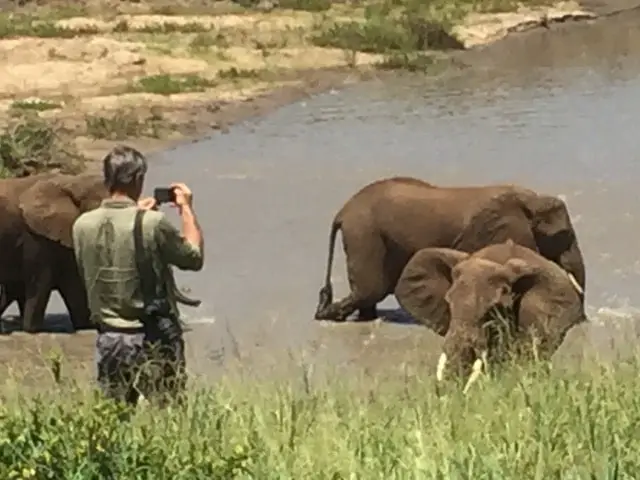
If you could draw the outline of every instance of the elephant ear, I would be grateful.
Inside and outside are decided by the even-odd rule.
[[[513,190],[495,196],[488,200],[479,204],[466,218],[463,228],[452,244],[452,248],[470,253],[474,252],[492,244],[501,243],[509,240],[537,251],[536,244],[529,217],[525,205],[526,193],[518,190]]]
[[[415,319],[443,337],[448,330],[450,321],[449,305],[444,298],[452,283],[452,268],[470,255],[456,250],[443,248],[426,248],[417,252],[410,260],[405,267],[396,286],[394,293],[400,306]]]
[[[532,227],[535,238],[541,252],[543,252],[545,257],[555,259],[561,256],[566,250],[570,249],[575,240],[575,234],[567,207],[564,201],[555,196],[539,194],[533,197],[526,202],[526,207],[532,220]]]
[[[23,217],[29,229],[35,233],[60,243],[67,247],[72,248],[72,227],[74,222],[80,214],[98,207],[103,198],[107,197],[107,191],[100,176],[92,175],[64,175],[60,174],[37,182],[19,196],[18,201]]]

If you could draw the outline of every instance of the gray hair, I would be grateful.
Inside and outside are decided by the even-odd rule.
[[[122,145],[118,145],[111,150],[103,159],[103,172],[105,185],[110,192],[118,190],[125,190],[131,186],[142,181],[147,171],[147,161],[144,155],[134,148]]]

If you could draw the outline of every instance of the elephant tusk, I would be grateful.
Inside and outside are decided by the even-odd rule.
[[[447,356],[446,353],[442,352],[439,358],[437,365],[436,375],[437,381],[442,381],[444,377],[444,371],[447,360]]]
[[[477,381],[482,372],[483,362],[482,358],[477,358],[474,363],[472,367],[472,371],[466,384],[463,390],[463,394],[467,393],[471,385]]]
[[[567,272],[570,281],[574,287],[578,292],[580,295],[584,295],[584,291],[572,273]]]

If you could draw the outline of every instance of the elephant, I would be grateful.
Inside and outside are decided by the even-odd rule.
[[[350,314],[358,310],[360,319],[371,320],[377,317],[377,303],[392,294],[403,269],[411,257],[420,249],[430,247],[451,248],[470,253],[491,244],[511,238],[517,243],[532,249],[561,266],[573,275],[584,291],[586,278],[581,250],[565,203],[558,197],[541,194],[517,185],[495,185],[456,187],[440,187],[412,177],[391,177],[368,184],[350,198],[334,217],[329,238],[329,250],[324,284],[319,293],[319,300],[315,315],[316,320],[345,321]],[[342,232],[350,291],[349,295],[334,303],[331,276],[336,236],[338,231]]]
[[[64,174],[45,174],[22,178],[1,180],[0,185],[0,210],[3,220],[0,230],[0,248],[5,254],[0,261],[0,283],[3,287],[0,297],[0,315],[13,300],[18,301],[23,322],[23,331],[35,333],[42,329],[47,304],[52,290],[58,290],[64,302],[75,330],[96,328],[91,322],[86,291],[76,264],[72,239],[72,225],[80,214],[98,207],[109,194],[101,175],[89,174],[70,175]],[[177,300],[188,305],[197,305],[200,301],[188,298],[176,289]]]
[[[449,248],[426,248],[417,252],[406,265],[394,291],[400,305],[412,316],[429,328],[444,336],[444,341],[436,372],[437,381],[443,380],[446,365],[451,365],[454,373],[471,376],[464,389],[465,393],[488,363],[502,364],[511,354],[517,358],[530,358],[534,356],[543,361],[549,360],[562,343],[568,331],[576,325],[587,322],[581,288],[575,278],[556,263],[509,239],[504,242],[492,244],[471,254]],[[496,327],[496,312],[511,313],[501,317],[507,327],[506,331]],[[536,342],[535,348],[529,341]]]

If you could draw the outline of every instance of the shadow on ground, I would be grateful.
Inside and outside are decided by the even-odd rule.
[[[394,309],[387,308],[387,309],[378,308],[377,311],[378,316],[376,319],[368,320],[362,320],[357,318],[357,313],[346,320],[349,322],[364,324],[372,322],[378,322],[401,325],[422,325],[407,313],[407,312],[400,308]],[[333,322],[330,319],[329,322]],[[341,321],[336,323],[342,323]]]
[[[44,333],[71,334],[78,332],[74,328],[67,314],[49,314],[45,316],[44,326],[41,332]],[[0,319],[0,335],[10,335],[16,332],[23,332],[21,317],[15,316],[11,316]]]

